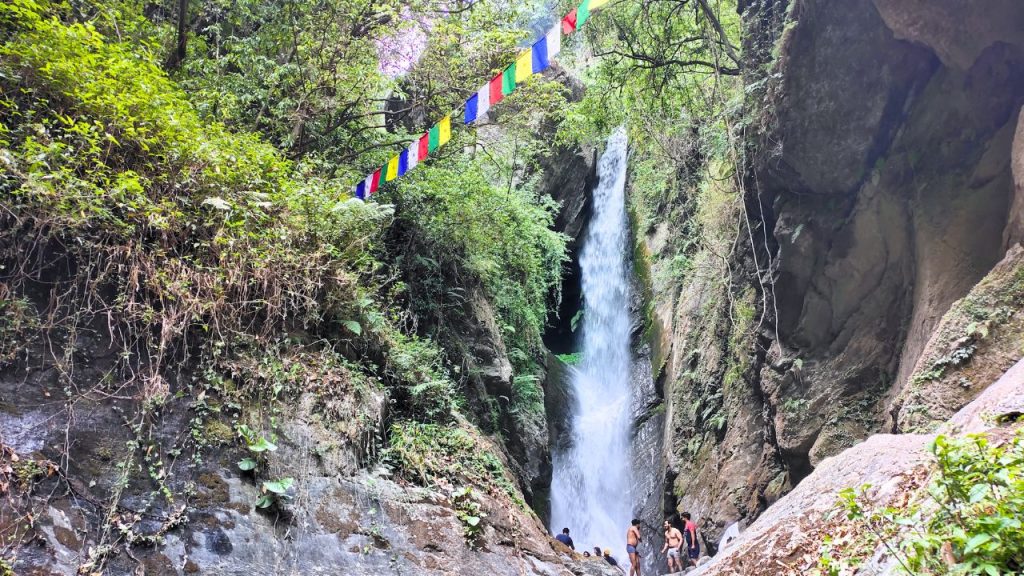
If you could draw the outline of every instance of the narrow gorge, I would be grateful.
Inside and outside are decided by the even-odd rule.
[[[378,575],[617,576],[630,569],[625,530],[639,518],[641,575],[670,574],[662,523],[684,529],[683,512],[692,516],[697,540],[686,572],[700,576],[1018,574],[1024,569],[1024,13],[1021,0],[664,0],[493,2],[238,1],[16,0],[0,4],[0,576],[147,575]],[[566,527],[575,548],[554,539]]]

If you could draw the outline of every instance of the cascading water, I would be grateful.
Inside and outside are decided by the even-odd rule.
[[[625,563],[625,532],[629,525],[631,508],[630,439],[630,326],[628,269],[626,265],[627,227],[624,192],[626,167],[627,141],[624,130],[620,129],[610,137],[598,165],[599,183],[593,194],[593,213],[580,255],[584,307],[582,335],[582,362],[573,373],[571,385],[575,401],[571,422],[572,438],[567,449],[554,453],[551,498],[552,531],[556,533],[568,526],[578,551],[596,546],[612,549],[615,556]]]

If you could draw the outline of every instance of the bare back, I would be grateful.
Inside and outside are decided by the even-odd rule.
[[[630,526],[627,532],[627,544],[632,546],[636,546],[640,541],[640,533],[638,527],[634,526]]]

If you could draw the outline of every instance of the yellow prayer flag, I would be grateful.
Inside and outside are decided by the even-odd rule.
[[[532,73],[532,49],[527,48],[517,59],[515,65],[515,80],[517,84],[528,79]]]
[[[438,124],[439,130],[438,146],[443,145],[449,141],[451,136],[451,119],[450,115],[446,115]]]
[[[388,161],[385,177],[385,181],[392,181],[397,177],[399,158],[398,156],[394,156]]]
[[[610,1],[608,0],[590,0],[588,7],[592,11],[605,5]]]

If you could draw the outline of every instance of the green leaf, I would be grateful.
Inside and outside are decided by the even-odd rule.
[[[237,463],[239,469],[245,471],[249,471],[254,469],[257,467],[257,463],[255,459],[246,457]]]
[[[353,333],[357,335],[361,335],[361,325],[356,321],[352,320],[348,320],[343,323],[346,328]]]
[[[990,488],[988,484],[977,484],[970,489],[969,494],[969,501],[972,505],[978,503],[986,497]]]
[[[480,518],[476,516],[467,516],[465,519],[466,523],[470,526],[474,527],[478,525],[480,521]]]
[[[266,508],[270,506],[274,503],[274,497],[269,494],[264,494],[259,498],[255,504],[256,507],[261,509]]]
[[[276,451],[277,446],[267,440],[262,435],[257,441],[248,445],[249,450],[253,452],[259,453],[267,451]]]
[[[964,550],[964,555],[969,554],[982,545],[992,540],[992,535],[981,533],[983,534],[977,534],[970,539],[967,543]]]
[[[278,495],[285,494],[294,483],[294,478],[284,478],[277,481],[268,481],[263,483],[264,490]]]

